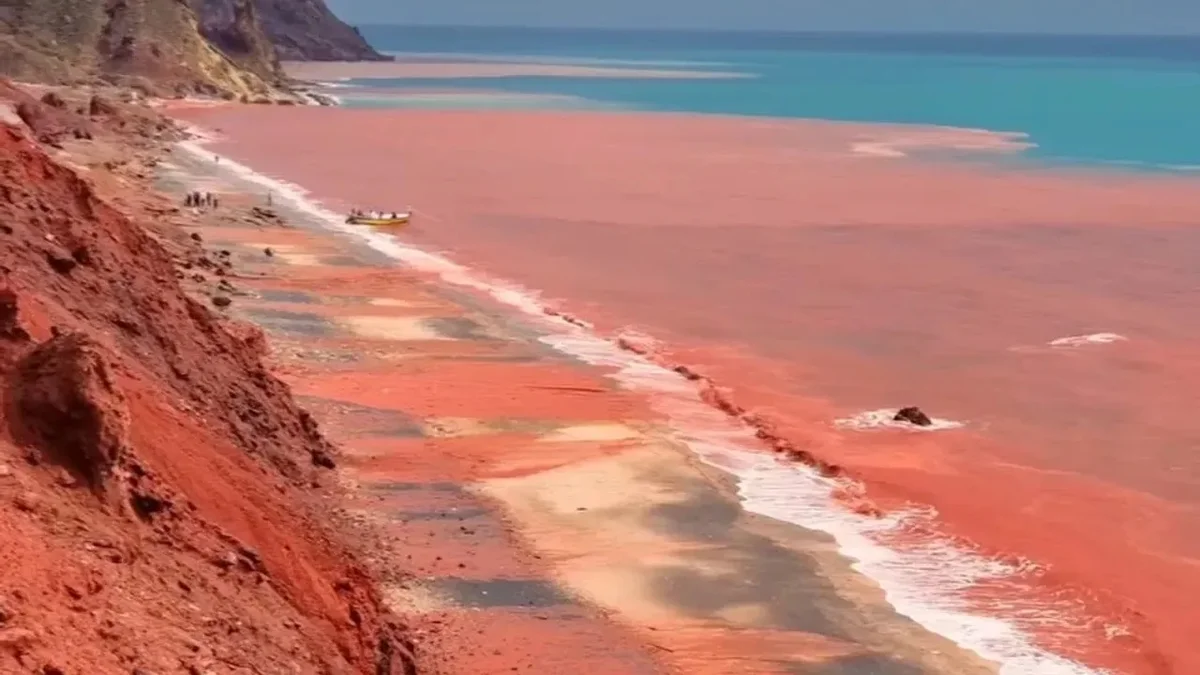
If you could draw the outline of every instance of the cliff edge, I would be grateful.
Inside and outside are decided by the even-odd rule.
[[[108,83],[143,86],[161,93],[220,95],[254,97],[271,92],[270,64],[237,63],[205,38],[200,31],[197,16],[187,4],[171,0],[0,0],[0,71],[20,80],[54,83]]]
[[[405,631],[387,611],[352,536],[334,516],[338,499],[331,467],[337,452],[264,361],[266,340],[258,329],[212,312],[183,286],[213,255],[176,223],[184,215],[173,201],[148,189],[163,144],[181,136],[176,126],[147,107],[51,90],[23,90],[0,78],[0,542],[0,674],[125,675],[132,673],[257,673],[417,675]]]
[[[156,94],[177,95],[197,94],[259,100],[286,86],[279,60],[386,60],[353,28],[340,21],[321,0],[0,0],[0,73],[19,80],[61,84],[91,84],[106,83],[141,87]]]
[[[280,59],[294,61],[357,61],[392,60],[373,49],[356,29],[341,21],[327,6],[324,0],[255,0],[266,34],[274,44]]]

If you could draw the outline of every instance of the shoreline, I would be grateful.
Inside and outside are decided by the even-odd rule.
[[[640,79],[742,79],[756,77],[749,74],[720,71],[634,67],[610,67],[555,64],[510,63],[394,62],[288,62],[283,65],[291,76],[304,80],[328,81],[392,79],[497,78],[522,77],[570,77]]]
[[[519,291],[512,288],[507,288],[500,291],[500,299],[516,305],[521,310],[530,315],[546,314],[546,310],[536,303],[521,299]],[[409,257],[409,262],[414,262],[414,255],[417,261],[426,263],[435,262],[439,272],[444,276],[448,273],[453,277],[457,277],[459,281],[463,281],[462,276],[468,272],[463,268],[452,266],[447,270],[445,261],[437,261],[435,256],[416,251],[410,250],[406,253]],[[478,290],[495,290],[489,288],[487,283],[483,283],[467,281],[467,285]],[[699,379],[690,377],[685,373],[680,373],[677,368],[670,376],[678,378],[682,375],[686,379]],[[566,316],[567,323],[579,327],[586,327],[585,323],[572,320]],[[372,244],[376,249],[385,249],[391,247],[377,242]],[[637,352],[637,348],[629,349],[630,345],[620,345],[628,351]],[[1069,670],[1061,671],[1038,671],[1041,672],[1074,672]],[[296,199],[304,199],[297,195]],[[328,220],[329,214],[325,214]],[[665,372],[670,370],[669,366]]]

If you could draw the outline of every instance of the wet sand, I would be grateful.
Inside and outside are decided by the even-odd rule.
[[[863,142],[910,148],[913,137],[937,138],[938,130],[670,115],[356,111],[352,110],[226,110],[192,115],[237,141],[216,146],[262,170],[305,185],[337,206],[415,203],[419,218],[405,238],[546,293],[572,311],[612,330],[632,326],[664,340],[663,357],[692,365],[733,389],[738,403],[765,414],[795,443],[865,479],[873,498],[885,506],[914,502],[938,508],[942,530],[1006,557],[1026,556],[1050,569],[1031,578],[1048,598],[1083,605],[1098,622],[1044,630],[1043,641],[1072,656],[1135,673],[1187,672],[1200,667],[1191,597],[1200,596],[1196,446],[1200,430],[1189,401],[1200,382],[1194,253],[1200,249],[1200,192],[1192,179],[954,164],[861,152]],[[865,410],[915,404],[967,425],[960,431],[929,434],[835,429],[830,422]],[[1051,339],[1099,332],[1119,333],[1129,341],[1051,349]],[[1021,585],[979,599],[984,608],[1030,592]],[[986,147],[1006,150],[1013,138],[983,136]],[[1129,628],[1134,635],[1112,639],[1108,624]]]
[[[345,481],[361,498],[353,517],[381,526],[401,559],[374,561],[399,573],[387,590],[391,603],[424,639],[417,651],[440,673],[557,672],[569,668],[608,673],[819,673],[831,675],[995,672],[991,666],[893,612],[877,589],[854,573],[825,536],[742,512],[725,473],[699,465],[659,427],[661,420],[641,397],[616,385],[603,370],[583,364],[539,342],[548,326],[517,319],[488,300],[458,291],[394,263],[354,241],[325,232],[309,215],[275,204],[290,226],[278,228],[215,220],[199,230],[208,246],[228,251],[238,271],[230,314],[260,324],[270,336],[272,357],[302,402],[346,451]],[[221,166],[177,152],[160,181],[167,190],[188,186],[218,193],[226,210],[262,202],[256,188],[224,172]]]

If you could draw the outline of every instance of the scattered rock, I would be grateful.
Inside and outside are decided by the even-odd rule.
[[[332,469],[336,468],[336,463],[329,453],[321,449],[314,449],[310,452],[312,465],[328,469]]]
[[[192,233],[190,236],[191,239],[196,242],[201,242],[204,240],[203,239],[200,233]]]
[[[74,248],[71,252],[71,256],[78,264],[87,266],[91,264],[92,260],[90,250],[85,245],[81,245]]]
[[[4,463],[0,463],[0,478],[4,478],[8,477],[12,475],[12,469],[8,464]]]
[[[170,502],[160,497],[142,492],[135,492],[130,495],[130,505],[137,516],[144,522],[150,522],[158,514],[169,509],[171,505]]]
[[[70,472],[65,469],[60,469],[55,477],[57,484],[63,487],[68,488],[76,487],[79,484],[77,480]]]
[[[264,255],[268,257],[273,257],[274,253],[272,249],[268,247],[264,249]]]
[[[272,221],[280,221],[281,219],[279,215],[274,210],[256,206],[251,208],[251,217],[258,219]]]
[[[51,91],[41,97],[41,102],[46,105],[55,108],[62,109],[66,107],[66,102],[57,92]]]
[[[9,629],[0,630],[0,648],[5,648],[19,653],[27,650],[38,642],[37,635],[31,631],[26,629],[11,628]]]
[[[52,269],[59,274],[70,274],[79,264],[77,260],[73,257],[56,250],[50,250],[46,252],[46,259]]]
[[[211,301],[213,305],[219,308],[224,308],[229,306],[232,304],[232,300],[230,297],[222,295],[217,295],[212,297]]]
[[[50,457],[86,480],[97,491],[102,489],[113,466],[126,447],[130,420],[124,395],[118,388],[109,363],[98,343],[83,333],[64,333],[41,344],[18,362],[12,384],[12,400],[22,441],[41,449]]]
[[[96,95],[89,100],[88,113],[92,116],[102,116],[113,115],[118,112],[116,105],[102,96]]]
[[[20,510],[31,513],[37,511],[41,504],[41,499],[35,492],[27,491],[16,496],[13,501],[14,505]]]
[[[0,337],[23,341],[28,340],[30,336],[19,324],[19,298],[10,288],[0,287]]]
[[[932,419],[918,407],[912,406],[901,408],[894,416],[892,421],[904,422],[923,427],[932,425]]]

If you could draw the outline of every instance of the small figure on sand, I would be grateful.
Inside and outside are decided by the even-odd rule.
[[[266,199],[266,202],[268,207],[272,207],[273,205],[273,192],[268,192]]]

